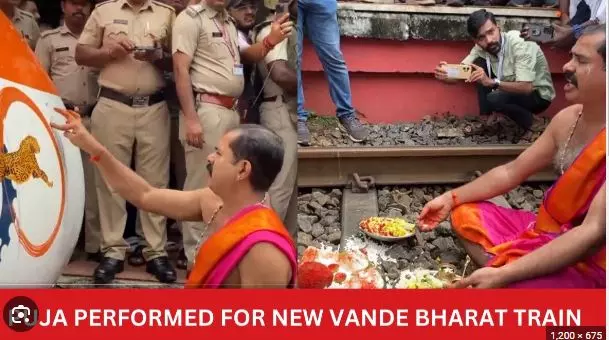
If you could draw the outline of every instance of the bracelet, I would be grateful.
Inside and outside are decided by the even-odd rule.
[[[458,206],[459,205],[461,204],[459,202],[457,196],[454,190],[451,190],[451,195],[453,204],[453,208]]]
[[[583,32],[583,28],[581,24],[576,24],[572,26],[573,31],[574,35],[575,38],[579,38],[582,34]]]
[[[268,36],[264,38],[262,42],[264,47],[268,50],[270,50],[274,48],[274,45],[269,41]]]
[[[90,156],[90,161],[96,163],[97,161],[98,163],[100,159],[100,155],[95,155],[93,156],[94,155]]]

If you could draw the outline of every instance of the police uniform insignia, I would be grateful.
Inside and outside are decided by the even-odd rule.
[[[194,18],[195,17],[200,13],[204,11],[204,9],[203,5],[199,4],[195,4],[197,5],[193,5],[189,6],[186,10],[186,13],[190,16]]]
[[[107,0],[109,1],[104,1],[96,4],[95,8],[96,6],[96,8],[106,4],[113,3],[117,1],[115,0]]]
[[[55,52],[69,51],[69,47],[61,47],[56,49],[55,48]]]
[[[128,25],[128,20],[119,19],[115,19],[114,18],[113,23],[118,24]]]

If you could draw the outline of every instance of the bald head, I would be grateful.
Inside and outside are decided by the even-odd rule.
[[[251,124],[245,124],[228,132],[235,135],[229,145],[233,153],[235,162],[245,160],[251,164],[251,173],[249,179],[253,189],[260,192],[265,192],[269,189],[282,167],[284,155],[284,148],[282,139],[276,134],[270,130],[259,125]]]

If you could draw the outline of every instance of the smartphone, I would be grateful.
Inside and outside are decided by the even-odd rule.
[[[521,30],[528,29],[529,35],[529,40],[537,42],[546,42],[552,40],[554,36],[554,28],[550,25],[534,24],[530,24],[524,23]]]
[[[135,52],[139,53],[143,53],[156,50],[156,47],[148,46],[136,46],[134,50]]]
[[[447,73],[447,77],[450,79],[459,79],[466,80],[470,78],[473,69],[471,65],[459,64],[446,64],[442,67]]]
[[[277,3],[275,9],[275,13],[276,17],[280,17],[289,12],[289,4],[286,2],[281,2],[281,1]]]

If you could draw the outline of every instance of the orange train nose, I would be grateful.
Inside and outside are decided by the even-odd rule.
[[[0,10],[0,41],[2,41],[3,51],[0,55],[0,77],[21,84],[49,93],[57,94],[55,86],[36,58],[34,53],[23,39],[20,32],[16,30],[9,19]]]

